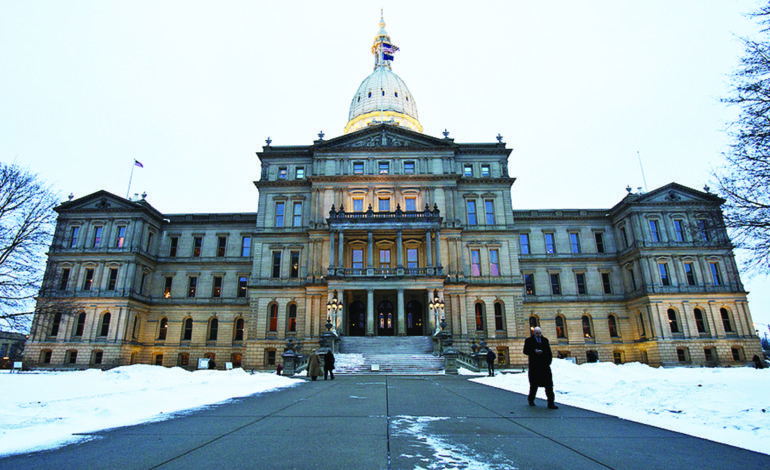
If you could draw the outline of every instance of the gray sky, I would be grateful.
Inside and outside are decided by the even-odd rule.
[[[148,201],[163,213],[256,211],[258,163],[255,153],[270,135],[275,145],[308,145],[322,129],[329,138],[342,134],[353,93],[374,66],[370,48],[383,7],[389,35],[400,48],[392,68],[410,87],[426,134],[440,136],[445,127],[458,142],[492,142],[499,132],[513,150],[509,173],[517,178],[512,195],[515,208],[609,208],[623,198],[626,186],[644,187],[637,151],[641,156],[649,190],[674,181],[698,189],[711,184],[710,169],[719,165],[727,145],[726,124],[737,113],[720,103],[743,48],[737,38],[757,29],[743,14],[756,7],[758,0],[597,1],[484,1],[480,2],[350,1],[343,2],[41,1],[0,1],[0,160],[28,166],[63,194],[80,197],[103,188],[124,197],[134,157],[145,165],[134,172],[131,193],[148,192]],[[743,275],[756,323],[770,324],[770,280]]]

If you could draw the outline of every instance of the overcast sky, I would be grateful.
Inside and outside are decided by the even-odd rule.
[[[494,142],[498,132],[512,149],[509,174],[517,178],[512,194],[515,208],[610,208],[624,197],[626,185],[645,188],[639,159],[641,155],[648,190],[674,181],[698,189],[714,185],[709,170],[719,165],[728,141],[724,128],[737,112],[720,103],[743,48],[737,37],[751,34],[757,27],[743,14],[755,8],[758,0],[596,1],[483,1],[479,2],[351,1],[343,2],[49,1],[0,1],[0,160],[30,167],[62,194],[78,197],[103,189],[125,197],[134,158],[145,166],[134,171],[131,193],[148,192],[147,200],[163,213],[256,211],[258,164],[255,154],[269,135],[275,145],[309,145],[321,130],[330,138],[342,134],[353,94],[374,65],[370,50],[383,7],[389,35],[400,48],[392,69],[406,82],[416,102],[425,133],[439,137],[445,128],[457,142]],[[770,323],[770,280],[744,276],[755,321]]]

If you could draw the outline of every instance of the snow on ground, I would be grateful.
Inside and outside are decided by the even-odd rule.
[[[271,373],[249,374],[240,369],[229,371],[186,371],[180,368],[134,365],[105,371],[1,373],[0,379],[3,401],[0,410],[0,456],[61,446],[86,438],[73,433],[88,433],[109,428],[165,419],[178,412],[193,409],[239,397],[304,383],[304,379],[284,377]],[[750,368],[653,368],[637,363],[618,365],[603,363],[576,365],[564,360],[554,360],[553,367],[557,403],[583,408],[764,453],[770,455],[770,395],[770,369],[758,370]],[[528,390],[527,374],[506,372],[496,376],[469,378],[476,382],[525,394]],[[339,354],[335,357],[338,372],[347,365],[354,366],[363,361],[360,356]],[[428,423],[413,417],[399,417],[420,428]],[[452,443],[432,443],[444,448]],[[540,388],[538,398],[544,398],[544,391]]]
[[[746,367],[732,368],[654,368],[638,363],[621,364],[599,363],[576,365],[568,361],[554,359],[552,367],[557,403],[573,406],[622,418],[763,453],[770,455],[770,369],[758,370]],[[499,373],[494,377],[478,377],[472,381],[524,394],[529,392],[527,373]],[[544,388],[539,388],[537,397],[545,399]]]

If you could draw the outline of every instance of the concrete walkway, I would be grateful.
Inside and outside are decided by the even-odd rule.
[[[333,381],[310,382],[285,390],[247,397],[158,423],[120,428],[94,434],[91,441],[55,450],[0,459],[0,468],[69,469],[335,469],[441,469],[445,468],[522,469],[683,469],[770,468],[770,456],[748,451],[563,405],[557,410],[548,410],[540,399],[537,407],[529,407],[522,395],[470,382],[467,377],[438,376],[339,376]]]

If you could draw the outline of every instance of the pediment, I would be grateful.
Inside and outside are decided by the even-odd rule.
[[[367,148],[426,148],[449,147],[453,146],[453,139],[440,139],[403,128],[385,124],[373,126],[326,141],[316,141],[314,146],[316,150],[362,149]]]
[[[56,211],[61,213],[65,212],[70,213],[84,212],[88,213],[99,212],[142,212],[152,208],[145,201],[138,202],[134,202],[102,190],[83,197],[63,203],[56,208]]]
[[[701,191],[681,185],[677,183],[671,183],[639,196],[636,202],[645,204],[678,203],[684,204],[699,203],[720,203],[724,201],[721,198],[711,193]]]

